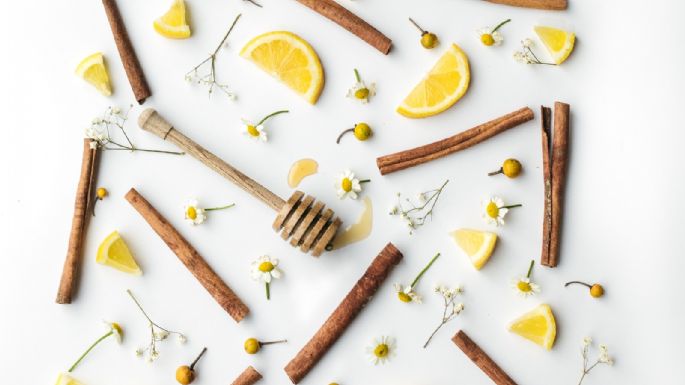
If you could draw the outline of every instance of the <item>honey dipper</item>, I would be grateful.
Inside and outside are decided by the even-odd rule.
[[[277,216],[272,225],[273,229],[281,232],[281,237],[286,240],[294,247],[299,247],[301,251],[307,253],[311,250],[313,256],[320,256],[333,239],[342,222],[330,208],[326,208],[323,203],[300,191],[295,191],[287,201],[281,198],[257,182],[233,167],[180,132],[162,117],[156,110],[149,108],[142,112],[137,123],[142,129],[152,133],[165,140],[171,142],[250,194],[257,198],[277,212]]]

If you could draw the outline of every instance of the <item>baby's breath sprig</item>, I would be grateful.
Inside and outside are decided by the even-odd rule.
[[[176,335],[179,343],[184,343],[188,340],[185,335],[181,333],[167,329],[154,322],[145,311],[142,306],[133,294],[129,288],[126,291],[149,323],[149,328],[151,336],[149,346],[145,348],[138,347],[135,351],[136,357],[142,357],[146,352],[148,353],[147,362],[154,362],[159,356],[159,352],[157,349],[157,343],[166,340],[171,335]]]
[[[195,83],[208,86],[208,95],[210,98],[215,87],[224,92],[230,100],[234,100],[236,97],[234,93],[230,91],[228,85],[217,81],[216,72],[216,61],[217,55],[222,46],[225,44],[228,37],[234,28],[237,22],[240,18],[242,14],[238,14],[228,30],[214,51],[208,57],[186,73],[184,77],[187,82],[191,83]],[[199,70],[204,67],[209,63],[209,73],[200,74]],[[256,5],[259,4],[249,1]]]
[[[139,148],[134,145],[124,129],[133,105],[129,105],[128,110],[124,111],[117,107],[108,107],[102,117],[97,117],[93,119],[90,126],[85,131],[85,136],[91,140],[90,146],[94,149],[97,148],[105,150],[114,150],[150,152],[177,155],[184,155],[184,152],[180,152]],[[122,133],[126,144],[122,144],[120,140],[115,140],[111,134],[111,130],[117,129]]]
[[[415,302],[420,304],[422,299],[420,295],[414,291],[415,286],[416,286],[422,277],[437,259],[441,255],[438,252],[423,269],[422,269],[409,286],[404,286],[401,284],[395,284],[394,286],[399,300],[406,303]]]
[[[578,385],[581,385],[583,381],[587,374],[599,364],[605,364],[610,366],[614,363],[613,359],[609,355],[607,346],[603,344],[599,345],[599,355],[595,362],[589,365],[589,349],[592,344],[592,339],[589,337],[585,337],[583,340],[583,347],[582,351],[583,363],[583,372],[579,380]]]
[[[425,225],[426,218],[432,218],[433,212],[436,204],[440,196],[449,180],[447,180],[437,189],[426,191],[418,194],[418,204],[414,204],[410,199],[406,198],[405,200],[410,207],[406,209],[402,204],[401,193],[397,193],[397,203],[390,208],[389,214],[394,216],[397,215],[404,221],[408,227],[411,235],[418,227]]]
[[[531,64],[548,65],[555,66],[555,63],[544,62],[539,59],[531,49],[534,45],[534,43],[531,39],[527,38],[521,41],[522,50],[518,51],[515,51],[513,55],[514,60],[520,63],[527,64]]]
[[[441,322],[429,337],[423,347],[426,348],[434,336],[440,329],[444,325],[458,316],[464,310],[464,303],[455,303],[456,296],[462,293],[463,289],[459,286],[452,288],[439,285],[435,287],[434,291],[442,296],[444,301],[444,308]]]
[[[460,302],[456,303],[457,296],[465,291],[458,285],[451,289],[445,286],[437,285],[434,290],[437,293],[441,295],[446,307],[442,310],[442,319],[439,326],[433,331],[426,342],[423,346],[424,350],[426,348],[440,328],[457,317],[464,309],[464,304]]]

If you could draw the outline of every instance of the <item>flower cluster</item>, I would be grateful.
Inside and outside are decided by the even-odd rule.
[[[460,302],[456,302],[457,297],[464,291],[460,286],[455,286],[453,289],[445,286],[439,285],[434,288],[435,293],[441,295],[444,303],[444,307],[441,322],[432,333],[427,340],[423,347],[426,348],[434,336],[440,329],[444,325],[458,316],[464,309],[464,304]]]
[[[581,385],[587,374],[598,365],[602,364],[611,366],[614,362],[613,358],[609,356],[607,346],[602,344],[599,345],[599,353],[598,357],[594,363],[590,364],[589,359],[589,348],[591,347],[593,340],[589,337],[585,337],[582,342],[583,346],[582,352],[583,364],[583,372],[579,380],[578,385]]]
[[[151,363],[155,361],[159,357],[160,353],[158,349],[157,343],[168,339],[171,335],[175,335],[179,343],[184,344],[187,340],[186,336],[182,333],[167,329],[154,322],[145,311],[140,303],[133,294],[131,290],[127,290],[128,295],[129,295],[148,322],[148,327],[150,331],[150,341],[147,347],[140,347],[136,348],[135,353],[136,357],[141,357],[146,353],[148,353],[147,357],[147,361]]]
[[[557,65],[553,63],[544,62],[539,59],[532,50],[534,43],[531,39],[527,38],[521,41],[521,51],[515,51],[513,55],[514,60],[520,63],[525,64]]]
[[[412,202],[410,199],[406,198],[404,202],[408,205],[407,209],[403,204],[400,193],[397,193],[397,203],[391,206],[389,210],[389,215],[394,216],[398,216],[407,226],[410,234],[419,227],[424,225],[427,218],[432,218],[435,205],[449,180],[447,180],[437,189],[431,190],[419,193],[417,197],[417,203]]]

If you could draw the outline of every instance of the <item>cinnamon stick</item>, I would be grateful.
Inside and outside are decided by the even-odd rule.
[[[90,147],[91,139],[85,138],[83,144],[81,170],[78,182],[71,228],[68,244],[67,255],[64,264],[56,299],[57,304],[67,304],[71,303],[76,286],[82,260],[83,242],[85,231],[87,225],[89,201],[89,192],[92,191],[91,182],[92,170],[95,158],[98,150]]]
[[[127,76],[135,97],[139,104],[143,104],[151,94],[148,84],[127,32],[117,5],[115,0],[102,0],[114,39]]]
[[[549,255],[547,261],[541,261],[542,264],[549,267],[556,267],[559,261],[560,243],[563,209],[564,193],[566,181],[569,135],[569,117],[570,107],[567,103],[555,102],[554,111],[554,129],[552,137],[551,160],[551,227],[549,241]]]
[[[126,200],[134,207],[195,277],[217,302],[236,322],[240,322],[249,312],[248,308],[214,271],[196,250],[148,201],[133,188],[125,196]]]
[[[233,381],[231,385],[252,385],[262,379],[262,375],[255,369],[251,366],[248,366],[240,375],[237,379]]]
[[[460,330],[452,339],[452,340],[464,353],[470,359],[497,385],[517,385],[489,356],[464,332]]]
[[[380,172],[383,175],[398,171],[434,160],[475,145],[484,141],[500,133],[533,119],[534,115],[532,109],[525,107],[518,110],[482,124],[445,139],[422,146],[388,155],[377,158],[376,162]]]
[[[552,130],[551,132],[552,118],[552,112],[550,107],[541,106],[541,113],[542,117],[541,124],[542,152],[542,156],[543,160],[542,164],[544,185],[543,218],[543,227],[541,257],[541,265],[549,265],[549,250],[552,225],[552,199],[551,176],[552,175],[550,157]]]
[[[370,300],[385,280],[393,268],[403,258],[402,254],[392,243],[388,243],[373,261],[363,275],[348,294],[311,339],[287,365],[284,370],[294,385],[299,383],[325,354],[328,350],[342,335],[346,329]]]
[[[333,0],[297,0],[297,1],[338,24],[363,40],[384,54],[388,54],[392,45],[392,41],[378,30]]]
[[[567,0],[485,0],[492,3],[502,4],[520,7],[540,9],[547,10],[563,10],[567,9],[568,5]]]

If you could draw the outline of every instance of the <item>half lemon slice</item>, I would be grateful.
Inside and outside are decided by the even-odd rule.
[[[96,262],[133,275],[142,275],[142,271],[139,267],[125,242],[118,232],[114,231],[102,241],[98,249],[96,257]]]
[[[554,344],[556,335],[556,322],[550,306],[546,304],[542,304],[534,309],[526,313],[517,319],[513,321],[509,327],[509,331],[519,335],[543,347],[549,351]]]
[[[112,90],[107,69],[104,62],[103,53],[97,52],[83,59],[78,65],[75,71],[77,75],[95,87],[101,93],[106,96],[110,96],[112,94]]]
[[[467,229],[459,229],[450,233],[450,234],[455,242],[464,252],[470,259],[474,267],[479,271],[489,259],[493,252],[497,241],[497,234],[490,232]]]
[[[173,4],[165,14],[153,22],[153,26],[156,31],[163,36],[174,39],[184,39],[191,36],[191,31],[186,19],[186,10],[184,0],[174,0]]]
[[[446,110],[457,102],[467,91],[470,81],[470,70],[468,58],[457,44],[452,44],[428,73],[415,87],[398,107],[397,112],[406,117],[413,118],[423,118],[438,114]]]
[[[566,60],[574,49],[575,39],[575,34],[567,31],[551,27],[541,26],[535,26],[534,30],[547,49],[555,64],[559,65]]]
[[[258,65],[261,69],[279,80],[306,99],[310,104],[315,104],[319,97],[324,84],[323,70],[318,56],[309,43],[293,33],[285,31],[274,31],[257,36],[250,41],[242,48],[240,55]]]

